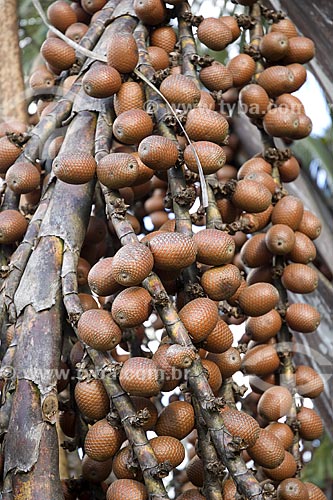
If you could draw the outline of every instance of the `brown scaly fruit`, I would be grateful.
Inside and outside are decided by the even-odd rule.
[[[133,35],[130,33],[120,33],[114,32],[108,36],[107,63],[121,73],[131,73],[135,68],[138,62],[138,50],[136,42]]]
[[[248,160],[244,163],[243,164],[237,172],[237,179],[240,179],[239,180],[243,178],[247,175],[256,172],[262,172],[266,173],[270,175],[272,174],[272,168],[271,164],[264,160],[263,158],[259,157],[255,157]],[[242,90],[244,91],[247,87],[246,87]]]
[[[138,177],[138,164],[134,156],[128,153],[117,152],[105,155],[99,162],[97,166],[97,176],[99,181],[110,189],[118,189],[134,185]]]
[[[197,154],[203,170],[205,175],[216,173],[224,165],[226,160],[226,156],[223,148],[216,144],[208,141],[200,141],[192,143],[185,148],[184,153],[184,160],[188,168],[192,171],[198,173],[198,167],[196,157]]]
[[[312,368],[305,365],[301,365],[296,368],[295,375],[297,391],[299,394],[305,397],[314,398],[318,397],[324,390],[324,383],[322,378],[319,373]]]
[[[233,335],[228,325],[221,319],[219,319],[214,329],[203,342],[202,347],[207,351],[213,353],[222,353],[228,350],[231,346],[233,342]]]
[[[77,17],[75,13],[69,4],[63,0],[58,0],[52,3],[51,3],[47,10],[47,17],[50,23],[51,24],[60,31],[64,33],[69,26],[77,22]]]
[[[302,482],[300,479],[294,478],[287,478],[282,481],[279,485],[277,489],[277,500],[308,500],[309,497],[306,486]]]
[[[246,241],[246,243],[242,246],[240,254],[243,264],[248,267],[253,268],[268,264],[272,261],[272,253],[268,250],[265,239],[265,234],[256,234]]]
[[[202,263],[212,266],[217,266],[229,263],[233,259],[235,251],[235,243],[232,237],[227,233],[214,229],[205,229],[193,235],[193,239],[197,246],[197,260]]]
[[[298,230],[303,217],[304,207],[303,202],[298,198],[292,195],[288,195],[279,200],[274,207],[272,214],[272,224],[286,224],[294,230]]]
[[[150,397],[159,393],[163,384],[163,375],[158,368],[155,362],[150,359],[137,357],[126,360],[120,372],[119,380],[124,390],[132,395],[137,396]]]
[[[283,63],[287,64],[294,63],[305,64],[309,62],[315,55],[315,46],[312,40],[309,38],[301,36],[294,37],[290,37],[288,40],[288,48],[285,54],[283,59]]]
[[[205,271],[201,278],[201,284],[209,297],[211,299],[215,301],[226,300],[232,296],[233,296],[241,284],[242,278],[240,271],[234,264],[227,264],[223,266],[214,267]]]
[[[98,350],[105,351],[113,349],[121,340],[121,330],[112,318],[111,314],[107,311],[99,309],[98,310],[93,309],[86,311],[82,314],[78,323],[78,334],[81,340],[91,347]]]
[[[259,118],[264,116],[270,104],[270,100],[268,95],[264,88],[257,84],[249,84],[241,89],[240,94],[240,101],[245,113],[251,118]]]
[[[306,487],[308,492],[309,500],[327,500],[327,498],[326,496],[319,487],[314,484],[310,482],[304,482],[304,484]]]
[[[227,120],[219,113],[210,109],[200,108],[195,108],[188,111],[185,129],[191,140],[196,141],[206,140],[220,144],[225,140],[229,130],[229,126]]]
[[[308,210],[304,210],[299,224],[297,229],[313,240],[320,236],[322,225],[320,221],[317,216]]]
[[[272,254],[279,255],[285,255],[289,253],[293,250],[295,243],[295,234],[293,230],[288,226],[284,224],[274,224],[266,233],[265,238],[265,242],[268,249]]]
[[[282,443],[286,451],[287,450],[292,446],[292,445],[294,438],[294,434],[291,428],[285,423],[275,422],[271,422],[266,428],[266,430],[274,434]]]
[[[227,67],[231,73],[233,78],[233,85],[236,87],[242,87],[248,83],[252,78],[255,72],[256,64],[253,58],[246,54],[239,54],[231,59],[227,65]]]
[[[110,401],[105,389],[101,380],[93,380],[88,381],[84,380],[77,383],[75,387],[75,399],[79,409],[86,417],[92,420],[99,420],[104,418],[110,410]]]
[[[201,82],[208,90],[212,91],[220,91],[225,92],[233,86],[233,74],[230,69],[218,61],[214,61],[211,65],[205,67],[200,71],[199,76]]]
[[[318,310],[314,307],[308,304],[302,303],[295,303],[288,306],[285,319],[289,327],[294,330],[303,333],[310,333],[314,331],[319,326],[320,322],[320,314]]]
[[[198,489],[195,489],[191,488],[183,493],[179,496],[178,496],[176,500],[205,500],[206,497],[205,497],[200,493]]]
[[[44,58],[50,65],[50,66],[55,68],[57,72],[60,72],[68,69],[75,63],[76,57],[74,49],[61,39],[57,38],[49,38],[44,41],[41,47],[41,53]]]
[[[292,70],[285,66],[279,65],[275,65],[277,66],[272,66],[264,70],[259,76],[257,81],[260,86],[262,86],[267,93],[271,97],[276,97],[282,94],[286,93],[290,93],[294,91],[295,83],[295,76]]]
[[[281,20],[276,23],[273,23],[271,27],[271,32],[276,32],[276,31],[284,33],[288,38],[294,37],[298,36],[297,30],[295,24],[289,19],[286,18]]]
[[[234,205],[242,210],[252,213],[256,213],[265,211],[269,207],[271,203],[272,195],[268,189],[264,186],[257,183],[257,182],[246,179],[241,179],[243,180],[238,181],[236,185],[235,190],[232,196],[231,200]]]
[[[229,378],[241,368],[242,362],[239,352],[236,348],[230,347],[227,351],[218,354],[212,353],[208,353],[207,359],[213,361],[219,368],[222,375],[223,379]]]
[[[188,479],[193,485],[198,487],[202,487],[204,483],[204,465],[202,460],[196,455],[188,462],[188,463],[186,467],[186,472]]]
[[[82,82],[83,88],[86,93],[91,96],[97,98],[105,98],[109,97],[113,95],[120,90],[122,84],[121,77],[118,71],[114,68],[105,64],[95,63],[88,71],[84,76]]]
[[[132,109],[119,114],[113,124],[113,132],[116,139],[125,144],[134,144],[138,143],[148,136],[152,134],[153,128],[153,123],[148,113],[141,109]]]
[[[289,46],[289,39],[284,33],[276,31],[271,31],[271,32],[262,37],[261,41],[260,39],[259,49],[262,55],[269,61],[275,62],[280,60],[284,58],[288,52]]]
[[[111,257],[106,257],[95,264],[90,270],[88,276],[88,283],[91,290],[96,294],[100,296],[106,296],[111,295],[119,290],[121,287],[118,282],[113,279],[111,275],[111,271],[113,258]]]
[[[203,340],[212,332],[216,325],[218,320],[218,310],[214,301],[208,298],[196,298],[185,305],[179,312],[179,317],[193,339],[194,342],[199,342]]]
[[[38,170],[32,163],[24,162],[16,162],[7,170],[6,175],[6,181],[9,188],[15,193],[19,195],[29,193],[36,189],[40,184],[40,174]]]
[[[220,20],[212,17],[208,17],[200,23],[198,28],[197,35],[201,43],[205,44],[209,48],[212,50],[219,51],[224,50],[226,46],[230,44],[233,40],[233,36],[230,28]]]
[[[299,434],[300,432],[300,437],[306,440],[311,440],[318,439],[322,436],[324,429],[323,422],[321,418],[315,410],[308,408],[303,406],[297,414],[297,419],[300,423],[300,427]]]
[[[145,100],[144,93],[142,86],[138,82],[127,81],[122,84],[119,90],[114,97],[114,108],[117,116],[126,111],[133,109],[143,109]]]
[[[247,351],[243,360],[242,365],[247,374],[253,374],[261,376],[267,375],[273,372],[278,368],[280,364],[280,360],[273,345],[261,344],[252,348]]]
[[[246,413],[242,411],[236,409],[232,409],[226,406],[220,410],[223,421],[227,431],[234,437],[241,438],[242,442],[246,447],[253,446],[256,442],[259,437],[260,431],[259,425],[255,419]]]
[[[194,419],[194,411],[192,405],[184,401],[174,401],[162,410],[155,425],[155,432],[159,435],[170,436],[182,440],[193,430],[195,422]]]
[[[272,285],[268,283],[256,283],[249,286],[242,291],[239,297],[239,304],[242,310],[246,315],[251,316],[260,316],[267,313],[272,309],[277,306],[279,299],[279,294],[277,289]]]
[[[65,33],[65,36],[77,43],[79,43],[90,27],[86,24],[81,22],[77,22],[72,24],[72,25],[68,27]]]
[[[140,287],[131,287],[124,290],[117,295],[113,302],[111,311],[114,321],[122,328],[130,328],[138,325],[147,320],[152,310],[152,300],[150,294],[144,289]]]
[[[313,292],[317,288],[318,284],[318,275],[317,271],[308,266],[304,264],[295,263],[291,263],[285,267],[281,279],[282,283],[285,288],[295,293],[299,293],[304,294]]]
[[[150,440],[151,445],[158,462],[161,463],[167,461],[169,461],[172,467],[176,467],[182,463],[185,457],[185,451],[184,447],[181,442],[177,439],[173,437],[169,436],[158,436]]]
[[[174,50],[174,47],[177,41],[177,37],[174,29],[170,26],[162,26],[157,28],[151,33],[150,37],[151,45],[156,46],[163,49],[168,53]]]
[[[300,231],[295,231],[295,243],[293,248],[289,254],[288,258],[294,262],[298,263],[307,264],[313,261],[316,257],[316,248],[314,244],[310,238]]]
[[[137,481],[130,479],[118,479],[112,483],[109,487],[107,491],[106,500],[127,500],[129,499],[134,500],[148,500],[148,493],[145,486],[141,483]]]
[[[266,390],[261,397],[258,403],[258,412],[261,417],[269,421],[276,421],[280,418],[288,414],[292,406],[293,401],[292,396],[290,392],[286,387],[279,386],[275,386]]]
[[[150,26],[154,26],[163,23],[166,18],[167,13],[165,3],[161,0],[134,0],[134,7],[135,13],[140,20],[145,24]]]
[[[292,455],[292,454],[285,450],[285,456],[283,462],[277,467],[272,469],[268,469],[264,468],[263,470],[266,475],[271,479],[275,481],[281,481],[285,479],[293,477],[295,474],[297,469],[297,465],[296,461]]]
[[[83,184],[88,182],[93,179],[96,171],[96,162],[93,156],[88,153],[81,152],[69,153],[60,153],[53,162],[52,169],[57,177],[64,182],[71,184]]]
[[[9,209],[11,210],[5,210],[0,213],[0,243],[4,245],[10,244],[15,242],[21,239],[27,229],[28,223],[24,216],[18,211]]]
[[[160,171],[168,170],[169,168],[174,167],[178,159],[179,153],[176,143],[166,137],[160,136],[152,135],[143,139],[140,143],[138,149],[139,158],[145,165],[152,169]]]
[[[167,52],[163,49],[159,47],[151,46],[150,45],[147,49],[149,57],[150,62],[155,71],[163,70],[169,67],[169,57]]]
[[[282,320],[280,314],[274,309],[265,314],[260,316],[248,318],[246,322],[245,329],[246,334],[253,340],[257,342],[265,342],[276,335],[280,331],[282,324]]]
[[[123,431],[111,426],[105,418],[95,423],[88,431],[85,438],[85,452],[91,459],[102,462],[113,457],[119,449],[124,439],[124,433]]]
[[[0,174],[4,174],[8,169],[15,161],[21,153],[21,148],[16,145],[12,142],[11,142],[7,136],[0,138]]]
[[[153,256],[156,268],[167,271],[172,270],[179,270],[192,264],[196,258],[196,246],[193,239],[180,233],[161,232],[154,237],[149,242],[149,248]]]
[[[256,464],[266,468],[273,469],[279,466],[283,462],[285,455],[285,451],[279,439],[265,429],[260,429],[259,437],[253,446],[248,448],[247,451],[250,456],[256,463]]]
[[[169,102],[174,104],[181,109],[183,105],[191,104],[192,105],[197,105],[201,98],[201,94],[199,89],[193,80],[182,74],[176,75],[171,75],[163,80],[160,86],[160,91]]]
[[[208,381],[209,384],[213,392],[216,393],[220,388],[222,384],[222,376],[220,370],[218,366],[215,362],[210,359],[202,359],[202,365],[204,369],[205,371],[206,369],[206,374]]]
[[[154,263],[154,258],[151,251],[144,245],[139,243],[130,243],[118,250],[113,259],[111,271],[111,276],[115,281],[124,286],[135,286],[140,284],[149,274],[152,270]]]
[[[183,379],[183,372],[174,368],[174,366],[170,364],[167,354],[169,347],[169,343],[162,343],[159,347],[154,354],[152,358],[156,365],[159,371],[163,376],[163,384],[160,391],[168,392],[173,390],[180,384]]]

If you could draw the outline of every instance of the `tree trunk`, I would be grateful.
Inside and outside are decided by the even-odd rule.
[[[1,21],[2,24],[0,32],[0,59],[1,63],[0,68],[0,118],[4,121],[15,118],[25,124],[27,120],[24,83],[22,73],[18,32],[17,5],[16,0],[0,0],[1,14],[2,12]]]

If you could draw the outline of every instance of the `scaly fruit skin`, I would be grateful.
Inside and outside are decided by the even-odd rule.
[[[197,35],[200,41],[204,44],[209,48],[213,50],[218,51],[224,50],[225,47],[232,42],[233,36],[230,28],[220,20],[210,17],[203,20],[199,25]]]
[[[176,105],[176,107],[182,109],[182,106],[191,104],[195,106],[199,103],[201,96],[201,92],[193,81],[189,78],[184,75],[181,74],[177,75],[171,75],[164,79],[160,86],[160,91],[168,101]]]
[[[93,156],[87,153],[77,152],[79,153],[69,153],[60,153],[53,162],[52,168],[57,177],[64,182],[71,184],[83,184],[88,182],[93,179],[96,171],[96,162]]]
[[[277,489],[277,500],[308,500],[309,498],[308,492],[306,487],[302,481],[296,478],[287,478],[282,481],[279,485]]]
[[[292,454],[285,450],[285,456],[283,462],[277,467],[273,469],[263,469],[266,475],[271,479],[275,481],[280,481],[294,476],[296,472],[297,468],[297,464]]]
[[[91,459],[102,462],[113,457],[119,449],[124,439],[124,435],[123,431],[116,429],[109,424],[106,419],[98,421],[91,427],[89,429],[85,439],[85,452]]]
[[[176,500],[205,500],[206,496],[205,498],[197,489],[189,489],[176,498],[178,499]]]
[[[179,153],[177,146],[174,142],[167,138],[162,136],[157,136],[151,135],[141,141],[138,148],[139,159],[147,166],[152,169],[160,171],[168,170],[169,168],[174,167],[178,159]]]
[[[197,246],[197,260],[202,263],[213,266],[218,266],[229,263],[233,259],[235,251],[235,240],[228,234],[215,229],[205,229],[193,235],[193,239]]]
[[[314,331],[319,326],[321,317],[319,311],[314,307],[308,304],[302,303],[295,303],[290,305],[287,309],[285,318],[287,323],[290,328],[296,331],[303,333],[310,333]]]
[[[304,484],[306,487],[308,492],[309,500],[327,500],[327,498],[325,494],[323,493],[319,487],[310,482],[304,482]]]
[[[265,234],[260,234],[254,235],[243,244],[240,254],[242,261],[244,265],[251,268],[255,268],[264,265],[269,264],[272,260],[273,254],[268,250],[265,239]]]
[[[188,463],[186,467],[186,472],[188,479],[193,485],[198,487],[202,487],[204,483],[204,465],[202,460],[196,455],[188,462]]]
[[[239,54],[230,60],[227,66],[232,75],[234,87],[242,87],[248,83],[251,79],[255,72],[256,64],[253,58],[246,54]]]
[[[82,314],[78,323],[78,334],[82,341],[89,345],[91,347],[98,350],[105,351],[111,350],[118,345],[121,340],[122,334],[120,328],[114,321],[110,313],[107,311],[99,309],[93,309],[86,311]]]
[[[200,71],[199,77],[201,81],[206,88],[211,91],[220,91],[225,92],[233,86],[233,75],[229,68],[225,66],[221,63],[215,60],[211,65],[204,68]]]
[[[262,55],[268,60],[274,62],[283,59],[286,55],[288,51],[289,45],[288,37],[284,33],[280,32],[275,32],[273,31],[263,36],[260,42],[259,49]]]
[[[88,418],[92,420],[99,420],[104,418],[110,410],[110,401],[102,382],[99,380],[92,380],[90,381],[79,381],[75,387],[75,400],[81,412]]]
[[[91,290],[96,294],[100,296],[106,296],[111,295],[119,290],[121,287],[117,281],[112,278],[111,273],[113,259],[112,257],[108,257],[101,260],[94,265],[90,270],[88,276],[88,283]]]
[[[154,259],[154,262],[157,269],[168,271],[173,270],[179,270],[192,264],[196,258],[196,246],[193,239],[180,233],[162,232],[154,237],[149,241],[149,247]]]
[[[10,141],[7,136],[0,138],[0,174],[5,174],[8,169],[15,161],[21,153],[21,149]]]
[[[307,264],[315,259],[316,255],[316,248],[314,244],[311,239],[302,232],[296,231],[295,234],[295,243],[293,248],[287,257],[294,262],[298,263]]]
[[[118,33],[114,32],[109,35],[109,41],[107,51],[107,59],[108,65],[116,69],[120,73],[128,73],[132,72],[135,68],[138,62],[138,49],[134,37],[131,33]]]
[[[206,359],[213,361],[219,368],[222,375],[223,379],[229,378],[230,377],[241,368],[242,361],[238,350],[231,346],[228,350],[223,353],[215,354],[217,353],[209,353]]]
[[[155,425],[155,432],[160,436],[162,435],[174,437],[180,440],[186,437],[193,429],[195,424],[193,408],[191,404],[184,401],[174,401],[162,410]]]
[[[269,107],[270,101],[269,97],[266,91],[260,85],[256,84],[247,84],[240,92],[240,101],[245,113],[251,118],[259,118],[264,116],[267,111]]]
[[[239,304],[242,310],[246,315],[251,316],[260,316],[267,313],[272,309],[277,306],[279,299],[279,294],[276,288],[272,285],[268,283],[256,283],[249,286],[242,291],[239,297]]]
[[[177,41],[177,37],[174,29],[170,26],[164,26],[157,28],[151,33],[150,40],[152,46],[156,46],[163,49],[168,53],[174,50],[174,47]]]
[[[284,224],[276,224],[271,227],[266,233],[265,237],[265,241],[268,249],[272,254],[279,255],[285,255],[289,253],[293,250],[296,240],[294,231],[288,226]]]
[[[320,221],[317,216],[308,210],[304,210],[302,217],[298,226],[298,230],[302,232],[312,240],[318,238],[321,232],[322,225]]]
[[[176,467],[182,463],[185,457],[185,451],[184,447],[181,442],[177,439],[173,437],[167,436],[158,436],[150,440],[151,445],[158,462],[161,463],[166,461],[170,462],[173,468]]]
[[[268,208],[271,203],[272,196],[269,190],[265,186],[257,184],[257,182],[246,179],[241,179],[237,184],[234,192],[231,199],[233,204],[237,207],[245,211],[252,213],[262,212]]]
[[[290,427],[287,424],[278,422],[271,422],[266,428],[266,430],[274,434],[282,443],[286,451],[287,450],[291,447],[294,437],[294,434]]]
[[[255,419],[246,413],[242,411],[232,409],[226,406],[220,412],[222,416],[224,425],[229,433],[234,437],[241,438],[243,443],[245,447],[253,446],[256,442],[259,437],[260,431],[259,425]]]
[[[303,217],[304,207],[303,202],[298,198],[292,195],[288,195],[279,200],[275,206],[272,213],[272,224],[285,224],[292,228],[294,231],[298,230]]]
[[[272,174],[272,165],[260,157],[255,157],[248,160],[244,163],[237,172],[237,179],[242,179],[247,175],[251,173],[258,172],[262,172],[266,173],[270,175]],[[243,90],[244,93],[244,90],[251,86],[246,86]],[[253,85],[253,86],[261,88],[261,87],[257,85]]]
[[[152,134],[153,128],[153,122],[149,115],[143,109],[132,109],[119,114],[113,124],[113,131],[115,138],[124,144],[130,145],[138,143],[148,136]]]
[[[209,297],[211,299],[215,301],[226,300],[235,294],[241,283],[242,279],[239,268],[232,264],[227,264],[225,265],[211,268],[204,272],[201,279],[201,284]]]
[[[44,42],[41,48],[41,53],[45,60],[53,67],[60,72],[63,70],[69,69],[75,62],[76,58],[74,49],[61,39],[55,38],[47,38]]]
[[[159,47],[150,46],[147,48],[149,57],[151,64],[155,71],[163,70],[169,67],[169,58],[168,54],[164,49]]]
[[[219,319],[215,327],[211,333],[206,338],[201,346],[207,351],[213,353],[222,353],[229,349],[232,345],[233,341],[233,336],[232,332],[227,324],[221,319]]]
[[[18,211],[9,209],[11,210],[5,210],[0,213],[0,244],[4,245],[13,243],[21,239],[27,229],[28,223],[24,216]]]
[[[185,327],[192,337],[194,342],[199,342],[203,340],[212,332],[216,325],[218,320],[218,310],[215,303],[208,298],[196,298],[185,305],[180,311],[179,316]]]
[[[295,375],[296,381],[297,392],[304,397],[315,398],[319,396],[323,392],[324,388],[324,383],[322,377],[312,368],[308,366],[304,365],[299,365],[296,369]]]
[[[317,271],[304,264],[292,263],[285,267],[281,279],[282,283],[285,288],[295,293],[305,294],[313,292],[317,288],[318,284],[318,275]]]
[[[114,256],[112,264],[111,275],[114,280],[121,285],[126,286],[134,286],[138,285],[146,278],[153,268],[154,262],[154,258],[150,250],[142,244],[136,243],[129,243],[120,249]]]
[[[260,344],[248,350],[246,353],[242,364],[245,371],[249,374],[254,374],[260,376],[264,376],[274,372],[278,368],[280,364],[280,360],[278,356],[276,351],[273,346],[265,344]]]
[[[227,120],[222,115],[215,111],[203,108],[195,108],[188,111],[185,129],[192,141],[200,141],[205,140],[221,144],[225,139],[229,130],[229,126]]]
[[[83,87],[86,93],[91,96],[97,98],[106,98],[111,96],[120,90],[122,84],[121,77],[119,73],[115,68],[108,66],[104,64],[95,64],[84,76],[82,81]]]
[[[138,164],[135,158],[132,154],[118,152],[106,155],[100,160],[97,166],[97,176],[100,182],[110,189],[118,189],[134,185],[138,177],[138,173],[139,169]]]
[[[163,384],[160,391],[168,392],[173,390],[180,384],[183,379],[183,372],[180,370],[175,370],[173,365],[169,361],[167,354],[169,347],[169,343],[164,343],[166,344],[161,344],[157,350],[154,354],[152,358],[159,370],[163,375]]]
[[[144,24],[148,25],[153,26],[161,24],[165,20],[167,13],[165,5],[162,0],[134,0],[134,9],[137,16]]]
[[[139,83],[135,82],[127,81],[122,84],[119,90],[114,97],[114,108],[117,116],[126,111],[134,109],[143,109],[145,100],[143,87]]]
[[[147,320],[152,310],[152,300],[150,294],[144,289],[140,287],[130,287],[119,293],[113,302],[111,311],[114,321],[122,328],[130,328],[138,325]]]
[[[260,416],[269,421],[276,421],[283,416],[287,415],[291,408],[293,400],[290,392],[287,388],[279,386],[275,386],[277,387],[272,387],[266,390],[259,400],[257,409]]]
[[[297,414],[297,419],[300,423],[300,437],[306,440],[311,440],[318,439],[322,436],[324,428],[323,426],[323,422],[321,418],[315,410],[306,407],[302,407],[300,411]]]
[[[198,156],[203,170],[206,175],[214,173],[224,166],[226,160],[226,156],[223,148],[216,144],[208,141],[200,141],[192,143],[185,148],[184,153],[184,160],[188,168],[192,171],[198,173],[198,167],[195,154],[192,148],[194,148],[197,156]]]
[[[148,500],[148,493],[145,486],[141,483],[137,481],[129,479],[118,479],[112,483],[109,487],[107,491],[106,499],[109,500]]]
[[[74,11],[68,3],[62,0],[58,0],[50,4],[47,10],[47,16],[49,21],[53,26],[59,30],[64,33],[70,25],[77,22],[77,17]]]
[[[132,395],[137,396],[150,397],[158,394],[160,391],[163,384],[163,375],[158,368],[155,362],[150,359],[138,357],[134,357],[127,360],[124,364],[120,372],[119,381],[125,391]]]
[[[24,194],[29,193],[39,187],[40,183],[40,174],[37,168],[33,164],[24,162],[16,162],[7,170],[6,175],[6,180],[7,184],[12,191],[17,194]]]
[[[285,451],[283,447],[281,442],[275,436],[264,429],[260,429],[260,433],[258,438],[256,442],[253,446],[248,448],[247,451],[251,458],[259,465],[266,468],[273,469],[279,466],[283,462],[285,455]]]
[[[208,382],[213,392],[216,393],[220,388],[222,384],[222,376],[218,366],[214,361],[207,359],[202,359],[201,363],[202,363],[203,368],[207,371],[206,377],[207,375]]]
[[[246,334],[252,338],[252,340],[259,342],[265,342],[276,335],[280,331],[282,324],[282,320],[280,314],[274,309],[265,314],[261,316],[247,318],[249,319],[246,322],[245,328]]]

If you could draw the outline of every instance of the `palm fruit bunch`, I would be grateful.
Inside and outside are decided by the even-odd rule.
[[[3,366],[11,365],[15,351],[15,368],[24,370],[15,387],[2,369],[2,426],[6,435],[0,458],[5,464],[4,481],[18,499],[27,480],[33,499],[42,487],[44,500],[97,498],[107,500],[276,498],[280,500],[325,500],[325,495],[315,484],[301,481],[300,444],[321,438],[324,424],[316,410],[303,404],[304,398],[317,398],[324,391],[324,380],[311,365],[295,364],[294,353],[308,334],[313,335],[320,323],[320,312],[299,294],[313,295],[319,283],[314,240],[320,235],[321,222],[300,198],[288,193],[285,183],[293,182],[300,173],[300,165],[290,149],[276,149],[274,136],[289,141],[306,137],[312,128],[301,101],[292,95],[306,80],[305,64],[315,55],[313,41],[299,35],[295,25],[282,14],[269,11],[253,0],[238,0],[245,16],[222,15],[218,18],[195,16],[183,0],[84,0],[72,2],[55,0],[46,10],[50,28],[41,49],[42,61],[30,76],[30,86],[36,103],[35,128],[28,131],[18,123],[8,124],[0,140],[0,172],[6,184],[0,216],[0,238],[9,267],[2,289],[5,308]],[[263,150],[240,164],[240,138],[225,107],[239,105],[262,136]],[[218,55],[248,31],[250,42],[241,53],[222,64]],[[27,362],[52,374],[58,365],[62,377],[24,377]],[[59,474],[55,423],[57,419],[61,447],[62,481]],[[249,378],[249,392],[236,383],[236,372]],[[33,462],[14,453],[25,443]],[[242,329],[243,337],[238,341],[235,325]],[[75,465],[69,458],[76,451]]]

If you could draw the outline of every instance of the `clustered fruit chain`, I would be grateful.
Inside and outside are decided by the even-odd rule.
[[[313,264],[321,223],[300,198],[288,194],[288,184],[299,176],[300,165],[289,149],[275,149],[274,136],[290,141],[308,136],[312,125],[299,99],[292,95],[306,80],[305,64],[314,56],[314,42],[299,35],[294,24],[281,13],[268,10],[252,0],[237,0],[244,8],[244,15],[213,18],[192,15],[189,5],[181,0],[82,0],[71,4],[57,0],[46,10],[50,29],[40,51],[43,61],[32,74],[29,82],[37,103],[36,126],[29,131],[14,121],[1,126],[0,171],[5,182],[0,217],[0,238],[9,267],[2,287],[3,347],[1,417],[3,488],[14,500],[20,498],[24,487],[29,499],[58,500],[64,499],[153,500],[228,500],[232,499],[323,500],[327,497],[316,485],[301,481],[300,443],[322,437],[323,422],[315,410],[303,406],[303,397],[317,398],[324,389],[322,377],[311,366],[293,365],[293,331],[313,335],[320,322],[320,312],[308,303],[289,303],[287,293],[308,294],[317,288],[318,274]],[[239,140],[222,105],[238,105],[262,134],[263,150],[239,166],[237,152]],[[50,440],[58,419],[61,447],[71,451],[83,449],[83,460],[72,470],[58,472],[57,442]],[[248,31],[251,39],[242,52],[224,64],[213,58]],[[52,374],[58,365],[71,373],[59,380],[48,374],[45,379],[26,375],[24,369],[41,364]],[[246,398],[232,377],[239,370],[249,377],[252,392]],[[230,325],[244,323],[245,334],[237,346]],[[23,372],[19,380],[8,378],[8,365]],[[24,441],[29,453],[18,456],[14,449]],[[161,479],[168,476],[175,493],[168,493]],[[205,192],[209,202],[190,212],[196,200],[203,200]],[[154,354],[147,348],[152,337],[159,342]],[[188,457],[185,470],[176,469]],[[154,229],[147,230],[147,217]],[[62,318],[63,305],[68,316]]]

